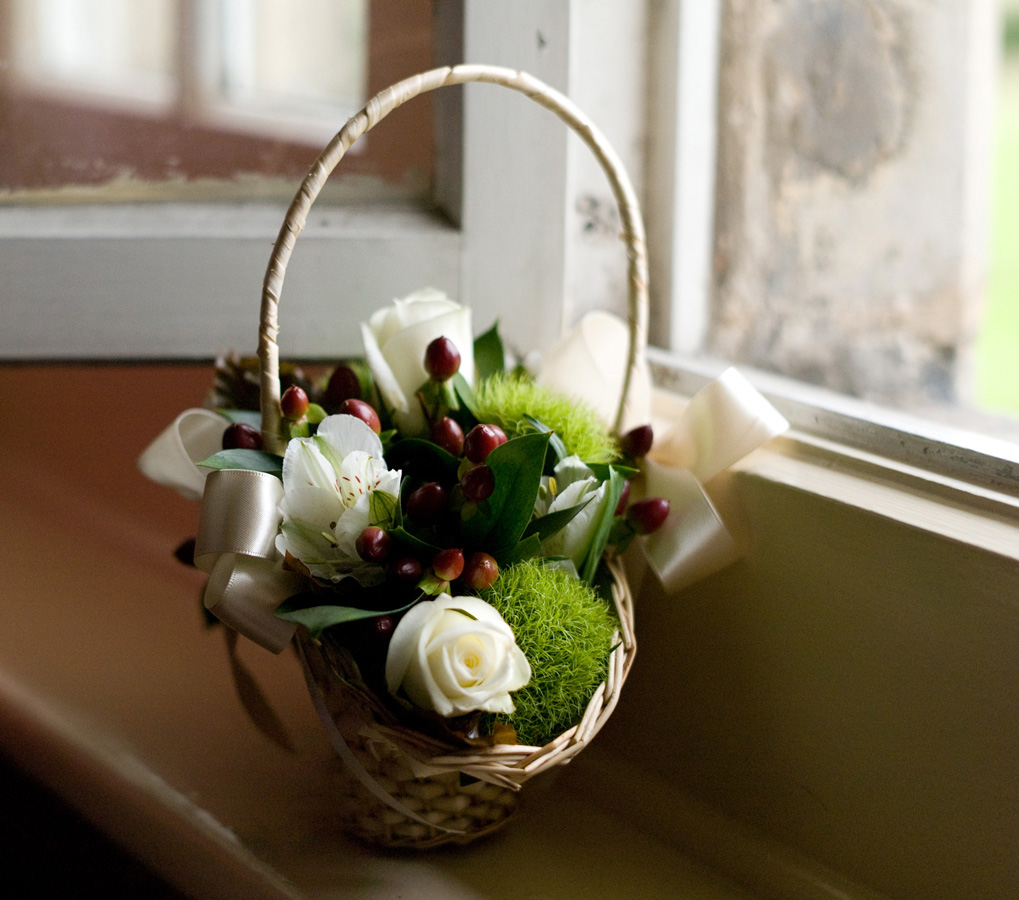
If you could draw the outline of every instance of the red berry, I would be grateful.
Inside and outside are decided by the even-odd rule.
[[[466,499],[473,502],[480,502],[489,498],[494,491],[495,483],[494,475],[491,468],[484,464],[474,466],[466,471],[461,478],[460,485]]]
[[[305,415],[310,405],[307,393],[297,385],[291,385],[283,394],[280,401],[282,416],[291,421],[296,421]]]
[[[432,562],[432,570],[438,578],[444,581],[452,581],[460,576],[464,568],[464,556],[460,549],[451,548],[438,552]]]
[[[454,456],[458,457],[462,455],[464,443],[464,434],[459,424],[453,419],[449,417],[443,417],[432,424],[430,432],[431,440],[436,444]]]
[[[248,424],[237,422],[228,426],[223,433],[222,444],[223,449],[244,449],[261,450],[263,446],[261,434],[257,429]]]
[[[374,637],[382,643],[387,643],[391,637],[395,626],[392,616],[387,614],[376,617],[372,622]]]
[[[325,404],[330,408],[336,408],[347,399],[360,399],[361,389],[359,380],[353,369],[346,365],[339,365],[331,375],[324,393]]]
[[[389,557],[392,547],[392,539],[382,528],[375,526],[367,526],[358,536],[355,541],[355,548],[359,556],[365,561],[380,564],[384,563]]]
[[[423,571],[422,564],[415,557],[405,556],[397,559],[390,565],[390,573],[399,580],[415,583],[421,578]]]
[[[650,534],[659,528],[664,522],[670,512],[670,505],[668,501],[662,498],[648,498],[634,503],[629,507],[626,516],[628,522],[637,534]]]
[[[621,450],[628,456],[635,459],[643,458],[651,449],[653,441],[653,432],[651,424],[647,424],[634,428],[621,437]]]
[[[364,401],[354,398],[349,398],[341,403],[339,410],[340,414],[350,415],[363,421],[378,435],[381,430],[381,425],[379,417],[374,408]]]
[[[499,568],[495,559],[489,554],[482,552],[477,552],[471,555],[464,568],[463,579],[467,586],[475,590],[483,590],[492,586],[499,576]]]
[[[466,436],[464,442],[464,453],[471,462],[478,463],[484,462],[490,452],[507,440],[507,436],[498,425],[484,423],[475,426]]]
[[[434,519],[445,509],[447,499],[445,490],[438,482],[430,482],[423,485],[409,495],[407,505],[407,511],[411,517],[420,521],[429,521]]]
[[[453,377],[459,369],[461,361],[461,356],[456,346],[449,338],[442,336],[433,340],[426,349],[424,363],[426,370],[433,380],[443,382]]]
[[[615,511],[615,515],[624,515],[629,499],[631,491],[630,481],[626,479]]]

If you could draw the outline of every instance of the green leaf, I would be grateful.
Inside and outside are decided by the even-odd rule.
[[[417,588],[425,594],[429,596],[436,596],[449,591],[449,582],[442,579],[437,576],[432,572],[428,570],[417,583]]]
[[[635,533],[633,529],[626,520],[625,516],[617,515],[614,518],[607,540],[607,546],[613,547],[616,554],[623,554],[635,537]]]
[[[318,638],[325,629],[337,625],[362,619],[399,613],[413,605],[416,600],[410,604],[393,610],[367,610],[359,608],[329,605],[295,608],[286,601],[277,609],[276,616],[281,619],[307,627],[313,638]]]
[[[512,547],[520,540],[531,518],[540,485],[549,438],[548,433],[522,435],[507,441],[494,449],[484,462],[493,472],[495,488],[485,505],[479,505],[475,514],[462,522],[464,535],[472,546]]]
[[[393,469],[399,468],[406,474],[413,472],[414,476],[422,479],[429,477],[433,480],[451,480],[455,478],[460,461],[450,453],[431,441],[418,438],[407,438],[394,443],[385,456],[387,466]]]
[[[616,509],[625,484],[625,479],[615,466],[608,466],[608,472],[607,501],[603,509],[586,558],[581,576],[587,584],[592,585],[613,524]]]
[[[550,433],[550,446],[555,457],[554,462],[558,462],[570,455],[568,450],[565,444],[559,436],[550,428],[542,422],[531,416],[525,414],[524,419],[540,433]]]
[[[376,526],[389,530],[396,522],[399,511],[399,498],[387,492],[379,490],[373,490],[369,496],[369,525]]]
[[[502,373],[505,369],[505,356],[503,344],[498,331],[498,321],[490,329],[476,339],[474,343],[474,359],[479,383],[496,373]]]
[[[404,527],[400,526],[389,531],[389,534],[392,539],[415,555],[427,556],[429,559],[439,552],[442,548],[427,542],[410,533]]]
[[[476,419],[478,416],[477,405],[473,390],[461,373],[457,372],[451,380],[454,389],[461,402],[470,412]]]
[[[584,502],[534,519],[528,524],[523,534],[525,538],[533,534],[537,535],[540,541],[544,541],[562,529],[582,510],[590,503],[594,496],[593,492]]]
[[[261,429],[261,413],[255,410],[219,408],[215,411],[232,423],[241,423],[248,424],[259,430]]]
[[[307,421],[312,424],[318,424],[327,417],[328,413],[323,407],[316,403],[311,403],[305,415],[306,415]]]
[[[220,451],[201,461],[196,465],[214,469],[235,469],[265,472],[282,478],[282,468],[283,458],[265,451],[246,449],[230,449]]]
[[[492,554],[497,560],[501,568],[505,568],[518,562],[539,556],[541,548],[541,540],[536,533],[526,536],[513,547],[508,550]]]
[[[605,481],[610,479],[610,469],[613,469],[625,479],[630,479],[639,474],[640,469],[616,463],[609,464],[589,463],[584,462],[599,481]]]

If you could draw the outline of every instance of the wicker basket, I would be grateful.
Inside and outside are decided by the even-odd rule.
[[[543,747],[498,744],[476,750],[454,747],[401,725],[381,702],[362,685],[344,652],[325,642],[315,642],[302,630],[295,639],[311,694],[328,736],[344,763],[349,799],[342,814],[352,834],[383,846],[424,848],[452,842],[465,843],[500,828],[515,808],[520,785],[536,774],[569,761],[588,744],[612,713],[635,654],[632,598],[621,567],[612,563],[612,593],[620,624],[607,679],[597,690],[579,723]],[[619,207],[628,262],[629,363],[619,403],[618,430],[633,371],[644,353],[647,317],[646,261],[642,220],[632,186],[618,159],[594,125],[567,98],[528,75],[502,68],[467,65],[433,70],[399,82],[374,97],[361,112],[353,116],[319,156],[290,205],[272,253],[264,281],[258,346],[263,438],[267,450],[281,452],[278,307],[286,267],[309,210],[329,175],[356,139],[408,99],[443,86],[477,82],[497,84],[521,92],[565,121],[591,148],[605,172]]]

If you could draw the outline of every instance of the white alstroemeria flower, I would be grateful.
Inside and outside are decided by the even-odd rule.
[[[556,493],[553,497],[548,485],[540,492],[536,511],[538,515],[557,512],[588,501],[586,506],[561,530],[542,543],[541,555],[545,557],[563,557],[572,562],[575,571],[579,571],[583,565],[605,506],[609,500],[608,483],[599,481],[588,467],[576,455],[560,460],[553,472]]]
[[[434,600],[418,603],[403,616],[393,633],[387,656],[385,673],[388,690],[394,694],[401,688],[414,704],[447,717],[480,711],[510,714],[515,708],[509,693],[526,685],[532,674],[528,661],[517,645],[513,631],[494,607],[479,598],[469,596],[453,597],[444,593]]]
[[[279,506],[283,521],[275,544],[281,555],[288,553],[302,562],[314,576],[335,582],[351,574],[364,584],[381,580],[381,570],[362,561],[355,549],[355,540],[368,523],[372,493],[384,492],[397,501],[402,472],[386,468],[380,438],[362,421],[350,415],[334,415],[323,419],[314,437],[290,440],[286,450],[283,465],[284,496]]]
[[[469,384],[473,385],[474,373],[473,338],[470,309],[452,301],[441,291],[429,288],[418,291],[373,314],[368,323],[361,326],[365,355],[385,402],[393,413],[395,424],[404,435],[415,435],[424,430],[426,421],[415,394],[429,377],[424,365],[425,348],[436,338],[445,336],[455,345],[461,356],[460,372]]]

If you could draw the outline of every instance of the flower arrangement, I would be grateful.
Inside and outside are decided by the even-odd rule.
[[[343,362],[314,379],[299,374],[280,396],[282,454],[266,451],[242,370],[222,364],[215,398],[222,425],[222,448],[197,463],[206,470],[258,472],[278,479],[278,525],[272,540],[288,585],[275,616],[349,657],[351,673],[398,718],[446,740],[472,747],[497,742],[541,747],[577,722],[606,674],[619,623],[605,588],[604,557],[622,551],[637,534],[653,532],[666,518],[670,504],[662,498],[629,499],[629,480],[653,442],[650,425],[640,426],[617,438],[586,404],[538,381],[521,366],[508,367],[497,326],[474,339],[470,311],[437,292],[425,289],[375,314],[362,328],[365,358]]]
[[[647,260],[639,205],[624,168],[597,128],[569,99],[525,73],[478,64],[422,72],[386,88],[346,123],[314,162],[286,214],[263,280],[257,368],[232,360],[218,367],[213,409],[185,410],[139,460],[143,473],[203,503],[192,561],[210,575],[203,595],[207,609],[231,629],[276,652],[295,645],[327,737],[345,766],[349,803],[336,805],[351,832],[381,845],[419,848],[474,839],[502,826],[524,781],[577,755],[611,715],[635,654],[632,596],[617,558],[638,535],[662,585],[672,592],[727,565],[741,555],[706,489],[716,475],[786,427],[785,420],[732,369],[705,386],[661,437],[652,434],[647,369]],[[470,311],[435,291],[421,291],[374,314],[361,328],[364,358],[343,361],[317,377],[278,363],[278,308],[286,266],[312,203],[349,146],[390,112],[425,91],[470,82],[496,84],[525,94],[574,129],[600,162],[618,207],[627,260],[627,321],[592,313],[544,359],[537,378],[508,359],[496,326],[475,338]]]

